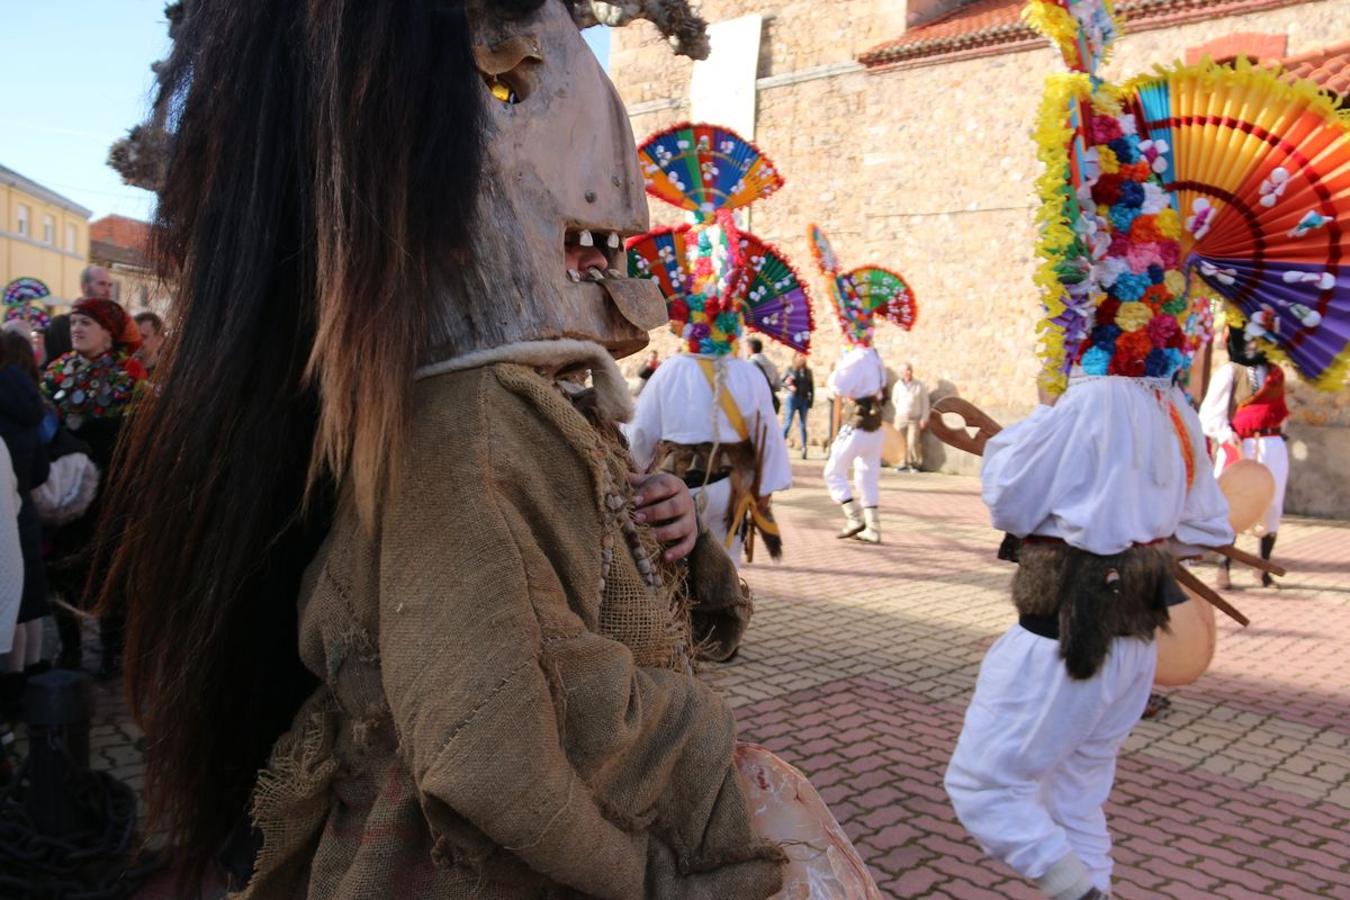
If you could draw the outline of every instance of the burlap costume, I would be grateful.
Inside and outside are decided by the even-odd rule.
[[[467,897],[764,898],[779,890],[782,852],[753,834],[743,794],[732,769],[735,725],[726,704],[689,673],[689,615],[665,584],[643,573],[623,534],[629,461],[609,430],[594,427],[550,379],[522,365],[500,362],[423,379],[417,386],[412,432],[397,494],[386,503],[374,535],[364,535],[347,503],[309,570],[300,604],[300,652],[323,684],[279,743],[255,795],[255,819],[265,839],[247,898]],[[597,373],[599,415],[612,414],[602,382],[622,383],[608,370]],[[692,618],[720,613],[694,606]]]

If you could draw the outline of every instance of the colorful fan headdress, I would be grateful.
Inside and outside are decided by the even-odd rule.
[[[46,304],[40,301],[50,296],[50,291],[43,281],[29,277],[21,277],[8,282],[3,293],[4,321],[23,320],[33,329],[44,330],[50,325],[50,313]]]
[[[1062,390],[1075,366],[1088,374],[1168,377],[1189,365],[1213,293],[1225,301],[1227,315],[1274,355],[1289,361],[1303,378],[1323,388],[1340,387],[1350,360],[1350,274],[1344,267],[1350,240],[1339,221],[1350,208],[1350,127],[1329,99],[1309,83],[1290,83],[1241,59],[1234,65],[1173,66],[1118,86],[1103,83],[1095,74],[1120,29],[1109,0],[1032,0],[1025,17],[1057,43],[1074,74],[1050,77],[1035,133],[1045,172],[1037,184],[1042,196],[1039,282],[1046,310],[1042,330],[1043,382],[1052,392]]]
[[[902,276],[890,270],[874,266],[866,266],[843,272],[837,256],[822,229],[813,224],[808,228],[808,239],[818,266],[830,284],[832,300],[844,338],[852,346],[871,346],[874,337],[875,321],[878,317],[891,321],[906,330],[912,329],[917,317],[917,305],[912,292]]]
[[[737,228],[731,212],[771,195],[784,183],[782,177],[759,149],[732,131],[718,126],[681,124],[653,135],[637,148],[648,193],[692,214],[697,221],[674,228],[658,228],[627,242],[630,276],[654,279],[665,296],[673,330],[693,353],[720,355],[732,353],[745,325],[800,352],[808,352],[814,323],[807,288],[783,254],[767,242]]]

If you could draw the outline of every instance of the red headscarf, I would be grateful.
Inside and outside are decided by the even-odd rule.
[[[141,337],[134,321],[118,303],[110,300],[94,298],[85,298],[77,301],[72,308],[72,312],[81,314],[93,319],[109,332],[116,348],[133,353],[141,345]]]

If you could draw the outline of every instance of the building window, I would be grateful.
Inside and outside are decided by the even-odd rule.
[[[44,214],[42,219],[43,225],[43,233],[42,242],[50,245],[55,245],[55,223],[54,218],[50,215]]]
[[[65,225],[65,250],[69,253],[76,253],[77,233],[76,227],[72,224]]]
[[[25,237],[29,236],[30,230],[29,222],[31,213],[30,208],[26,205],[21,203],[17,205],[17,231],[19,235]]]

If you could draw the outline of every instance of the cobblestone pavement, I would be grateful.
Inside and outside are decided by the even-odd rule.
[[[999,536],[989,528],[974,479],[937,475],[883,474],[884,544],[878,547],[834,540],[837,512],[823,491],[819,460],[795,463],[796,487],[774,503],[786,542],[784,561],[749,564],[744,572],[758,595],[755,617],[738,659],[706,673],[735,705],[743,739],[763,744],[806,771],[858,846],[886,894],[896,897],[1032,897],[1036,894],[1010,871],[986,859],[956,821],[940,784],[983,653],[1014,618],[1006,595],[1012,567],[993,558]],[[1218,655],[1210,672],[1194,686],[1167,692],[1173,706],[1159,719],[1138,724],[1123,753],[1108,813],[1116,844],[1118,897],[1350,897],[1350,677],[1343,663],[1350,640],[1350,523],[1291,518],[1281,531],[1276,557],[1291,570],[1279,590],[1258,590],[1250,573],[1235,571],[1231,598],[1253,621],[1245,630],[1221,617]],[[103,685],[92,742],[97,765],[140,788],[140,733],[130,721],[117,688]]]

